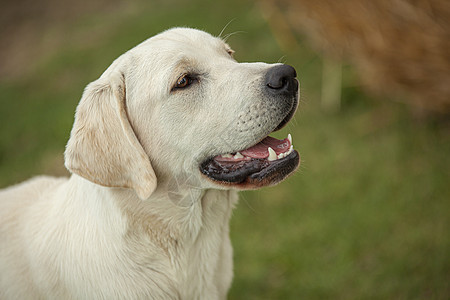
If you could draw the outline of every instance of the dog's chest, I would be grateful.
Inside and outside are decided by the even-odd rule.
[[[224,299],[231,284],[232,274],[232,250],[229,235],[229,221],[233,207],[237,200],[237,194],[233,192],[212,190],[207,192],[190,207],[186,210],[186,214],[174,224],[163,226],[168,230],[161,235],[172,238],[163,240],[154,232],[147,236],[138,235],[128,241],[129,248],[147,249],[143,252],[134,252],[127,256],[132,258],[131,265],[127,268],[134,271],[135,284],[141,282],[140,288],[147,291],[142,294],[154,295],[157,288],[156,294],[163,295],[167,299],[175,298],[184,299]],[[160,250],[149,253],[148,249],[156,249]],[[144,246],[145,238],[149,244],[148,246]],[[149,224],[148,231],[153,224]]]

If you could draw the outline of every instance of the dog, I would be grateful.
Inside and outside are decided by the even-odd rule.
[[[117,58],[99,78],[87,86],[77,107],[73,126],[65,151],[65,166],[72,174],[70,178],[37,177],[0,191],[0,264],[1,270],[0,299],[225,299],[232,281],[232,249],[229,236],[229,221],[232,209],[238,201],[237,191],[274,185],[293,173],[300,164],[299,153],[293,149],[291,135],[281,141],[268,135],[285,126],[293,116],[298,106],[299,86],[295,69],[285,64],[239,63],[233,59],[233,50],[221,39],[199,30],[187,28],[173,28],[150,38]]]

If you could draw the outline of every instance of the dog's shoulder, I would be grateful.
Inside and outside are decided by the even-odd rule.
[[[28,206],[32,203],[35,203],[39,199],[46,196],[45,194],[56,189],[60,185],[67,182],[68,178],[61,178],[46,176],[37,176],[15,185],[0,190],[0,219],[3,220],[15,210],[20,209],[20,207]]]
[[[37,176],[25,181],[8,187],[0,190],[0,202],[4,201],[13,197],[15,198],[19,198],[22,196],[39,195],[43,193],[48,189],[52,189],[68,180],[68,178],[62,177],[41,176]]]

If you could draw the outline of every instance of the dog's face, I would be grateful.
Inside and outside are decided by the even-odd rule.
[[[254,188],[277,183],[296,169],[299,163],[299,155],[292,147],[290,138],[278,140],[267,136],[272,132],[284,126],[294,114],[298,104],[298,84],[294,68],[285,65],[258,63],[237,63],[232,57],[233,52],[225,42],[204,32],[193,29],[177,28],[162,33],[146,41],[119,57],[95,84],[88,86],[77,110],[77,115],[66,153],[66,166],[72,171],[100,184],[135,188],[141,197],[147,197],[133,181],[154,177],[163,180],[187,174],[195,179],[196,184],[203,188]],[[99,151],[113,159],[120,159],[128,163],[129,167],[113,162],[120,167],[118,172],[107,167],[105,176],[92,169],[87,162],[79,163],[86,149],[80,149],[80,144],[99,139],[119,139],[119,142],[106,142],[105,148],[97,149],[103,142],[95,141],[95,147],[90,146],[90,151]],[[104,119],[106,123],[115,110],[119,125],[114,129],[126,132],[122,138],[119,133],[109,133],[97,119]],[[95,121],[84,116],[96,109],[104,110],[104,105],[100,105],[102,94],[109,95],[107,103],[114,102],[112,111],[98,113]],[[114,184],[103,182],[108,176],[125,178]],[[81,131],[87,131],[90,127],[88,138],[82,136]],[[100,135],[92,132],[96,130],[104,133]],[[130,152],[126,157],[119,152]],[[128,149],[127,140],[134,150]],[[147,161],[142,163],[143,155]],[[144,170],[150,168],[151,172]]]

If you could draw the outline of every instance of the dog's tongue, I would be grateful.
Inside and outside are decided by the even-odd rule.
[[[270,147],[275,151],[277,155],[284,152],[288,151],[291,145],[290,141],[287,138],[283,140],[279,140],[275,138],[268,136],[263,140],[259,143],[247,149],[240,151],[241,154],[248,157],[260,159],[266,158],[270,155],[268,149]]]

